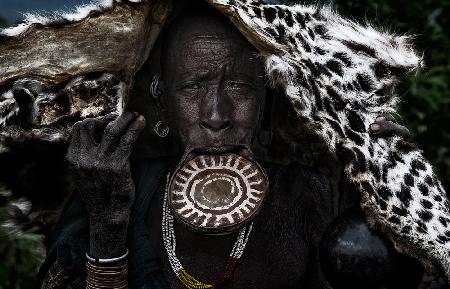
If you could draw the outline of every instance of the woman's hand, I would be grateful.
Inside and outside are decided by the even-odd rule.
[[[121,256],[125,253],[126,236],[130,214],[130,209],[134,201],[135,188],[131,176],[129,159],[132,147],[145,125],[145,118],[135,113],[125,112],[118,117],[110,115],[93,119],[89,119],[76,123],[73,128],[71,142],[66,157],[67,162],[71,166],[76,187],[82,198],[89,214],[90,222],[90,256],[97,258],[109,258]]]
[[[395,119],[392,115],[388,114],[384,114],[377,117],[374,123],[371,124],[369,130],[370,134],[375,137],[379,137],[384,138],[392,136],[398,136],[402,137],[406,140],[410,138],[411,135],[409,130],[405,127],[397,123]]]

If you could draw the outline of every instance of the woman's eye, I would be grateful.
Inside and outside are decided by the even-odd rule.
[[[198,90],[202,87],[199,84],[195,83],[191,83],[183,85],[182,89],[189,90]]]
[[[248,84],[243,82],[231,82],[227,84],[227,88],[235,90],[247,89],[251,88],[251,85]]]

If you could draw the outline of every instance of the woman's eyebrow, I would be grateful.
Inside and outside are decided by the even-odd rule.
[[[200,81],[204,80],[209,79],[215,76],[218,72],[210,70],[201,70],[197,69],[194,71],[187,71],[183,73],[180,75],[180,79],[184,80],[188,80],[192,79]]]

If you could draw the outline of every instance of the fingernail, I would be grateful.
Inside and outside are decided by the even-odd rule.
[[[372,124],[371,123],[370,128],[373,132],[378,132],[380,129],[380,125],[375,123],[376,124]]]
[[[377,122],[381,122],[386,120],[387,119],[383,116],[378,116],[375,121]]]
[[[136,119],[139,121],[144,122],[145,121],[145,117],[142,115],[141,115]]]

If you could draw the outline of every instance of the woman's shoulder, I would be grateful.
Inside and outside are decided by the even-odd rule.
[[[266,162],[261,162],[269,177],[269,181],[272,186],[276,184],[278,186],[282,185],[284,188],[289,187],[294,192],[298,194],[315,193],[329,193],[332,189],[331,178],[316,168],[301,164],[297,162],[292,162],[288,164],[278,164]]]

